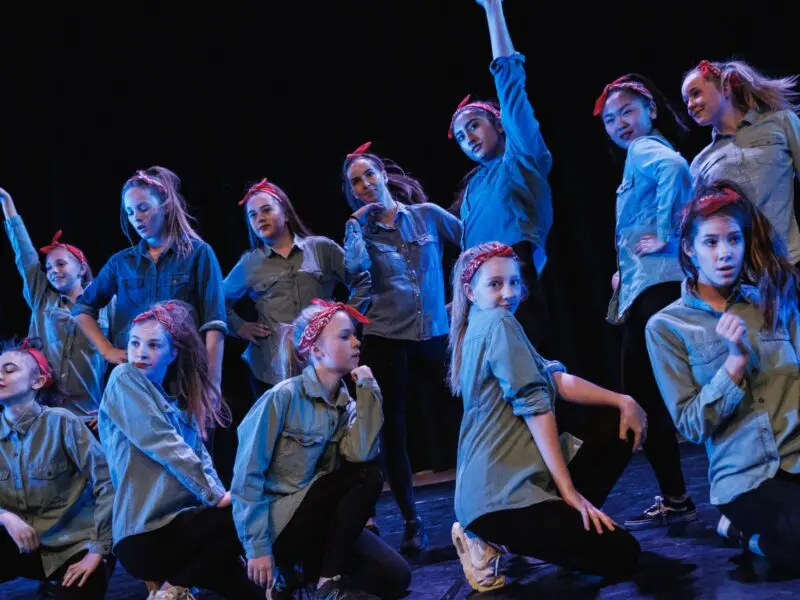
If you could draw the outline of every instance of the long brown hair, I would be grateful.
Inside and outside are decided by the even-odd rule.
[[[712,69],[701,69],[700,64],[685,74],[683,80],[697,72],[704,72],[704,78],[715,83],[718,89],[722,92],[728,85],[735,107],[744,113],[754,109],[760,111],[771,111],[788,110],[796,112],[800,111],[800,93],[795,88],[798,82],[798,74],[781,78],[770,78],[743,61],[732,60],[724,62],[715,62],[705,61],[707,65],[711,65]]]
[[[407,204],[428,203],[428,197],[419,181],[406,173],[400,166],[388,159],[382,158],[372,153],[365,152],[361,153],[348,155],[343,163],[342,172],[342,185],[346,200],[350,208],[356,212],[363,204],[355,195],[352,190],[352,186],[348,176],[348,169],[355,160],[363,158],[369,160],[378,170],[387,174],[387,185],[394,200]]]
[[[710,184],[700,182],[697,186],[693,200],[685,208],[681,225],[679,261],[687,277],[686,284],[689,290],[696,294],[699,273],[686,251],[692,247],[700,223],[715,215],[726,215],[736,220],[741,227],[745,243],[744,262],[738,279],[758,288],[759,296],[758,307],[763,316],[764,329],[774,330],[780,326],[785,326],[797,310],[800,279],[800,274],[788,259],[786,247],[766,218],[745,195],[742,189],[733,182],[720,180]],[[725,195],[731,200],[725,201]]]
[[[124,198],[127,191],[133,188],[141,188],[146,189],[157,198],[164,215],[164,226],[168,239],[175,242],[177,253],[184,258],[192,253],[192,241],[202,239],[192,226],[193,218],[189,215],[186,201],[180,193],[181,179],[173,172],[165,167],[153,166],[146,169],[137,171],[135,175],[126,181],[122,188],[120,220],[124,235],[133,243],[129,223],[124,204]]]
[[[270,191],[263,191],[259,189],[260,183],[255,183],[249,186],[242,203],[244,210],[244,215],[248,230],[248,234],[251,248],[255,249],[265,244],[253,230],[248,215],[247,203],[251,197],[259,193],[263,193],[273,195],[281,206],[287,219],[287,223],[292,234],[308,237],[314,234],[311,231],[303,222],[299,217],[289,197],[284,190],[272,182],[269,182]]]
[[[164,387],[177,390],[177,398],[179,405],[195,418],[203,438],[207,440],[207,431],[218,425],[225,427],[231,424],[231,411],[212,381],[210,375],[207,350],[198,333],[191,306],[184,302],[176,300],[155,303],[151,308],[134,319],[135,323],[153,319],[161,323],[177,353],[176,358],[167,370],[165,381],[172,385]]]

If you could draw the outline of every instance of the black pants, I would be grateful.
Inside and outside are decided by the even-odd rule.
[[[382,489],[383,480],[378,463],[343,463],[340,468],[322,477],[312,484],[301,504],[272,545],[276,564],[283,569],[290,569],[294,564],[302,563],[305,581],[314,583],[318,578],[339,575],[352,576],[358,585],[367,591],[383,596],[400,594],[405,591],[410,581],[410,571],[406,562],[380,538],[363,529]]]
[[[253,400],[250,407],[267,391],[274,386],[263,381],[253,375],[252,371],[248,368],[248,381]]]
[[[409,381],[412,377],[423,385],[430,394],[431,403],[440,406],[430,406],[431,414],[441,418],[434,429],[438,429],[439,441],[452,437],[451,452],[455,455],[459,422],[458,406],[445,386],[447,337],[441,336],[422,341],[396,340],[366,334],[363,343],[363,363],[370,367],[382,392],[384,422],[381,434],[381,462],[385,475],[404,518],[409,520],[417,516],[413,495],[412,474],[407,445],[407,396]],[[436,419],[417,419],[415,428],[420,429]]]
[[[181,513],[167,525],[156,530],[127,537],[116,544],[114,550],[123,566],[133,577],[146,581],[168,582],[173,585],[190,588],[195,586],[212,590],[222,596],[231,600],[264,598],[265,591],[248,579],[246,568],[241,560],[242,549],[236,533],[231,507],[222,509],[210,507]]]
[[[764,482],[757,488],[740,496],[730,503],[718,506],[720,510],[747,538],[759,534],[758,546],[769,561],[779,567],[800,574],[800,475],[779,471],[775,477]]]
[[[662,495],[672,497],[685,495],[686,489],[681,467],[679,446],[673,422],[659,391],[646,346],[645,327],[650,317],[672,302],[680,296],[680,282],[666,282],[648,288],[637,297],[630,309],[624,325],[622,345],[622,384],[624,393],[633,397],[642,407],[648,415],[648,430],[643,449],[658,481]]]
[[[592,574],[617,577],[629,575],[635,569],[641,549],[635,538],[621,528],[599,535],[594,530],[586,532],[580,513],[561,500],[540,503],[526,508],[493,512],[482,516],[469,525],[469,529],[484,540],[507,546],[512,553],[538,558],[558,565]],[[618,412],[566,404],[559,402],[556,411],[560,430],[566,430],[583,439],[583,444],[568,466],[575,488],[595,506],[601,506],[630,459],[632,448],[632,439],[626,443],[618,439]]]
[[[532,260],[534,246],[529,242],[520,242],[512,246],[520,260],[521,274],[526,286],[527,296],[517,309],[515,315],[533,346],[542,354],[546,356],[549,350],[547,343],[549,335],[549,318],[547,302],[539,277]]]
[[[4,528],[0,528],[0,582],[10,581],[19,577],[40,581],[49,580],[55,581],[59,584],[55,589],[55,599],[60,600],[104,600],[114,563],[102,562],[87,580],[82,587],[78,587],[76,582],[69,587],[64,587],[60,585],[69,566],[80,561],[88,552],[83,551],[72,557],[54,573],[50,577],[46,577],[42,564],[42,559],[39,551],[25,554],[21,553],[11,537]]]

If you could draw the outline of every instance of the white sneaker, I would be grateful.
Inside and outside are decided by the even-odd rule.
[[[153,597],[156,600],[197,600],[190,590],[186,588],[178,586],[173,586],[164,591],[157,591]]]
[[[469,538],[458,521],[452,525],[451,534],[452,541],[457,551],[463,570],[468,582],[473,589],[480,592],[484,592],[503,587],[506,583],[506,577],[498,574],[501,553],[494,547],[488,544],[479,538]]]

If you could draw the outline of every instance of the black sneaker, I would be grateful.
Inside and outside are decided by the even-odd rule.
[[[327,581],[320,587],[315,590],[314,596],[314,600],[380,600],[380,598],[350,586],[346,586],[343,579],[339,577]]]
[[[697,519],[696,507],[691,499],[687,497],[683,502],[673,502],[660,496],[655,496],[655,504],[636,517],[625,521],[624,527],[629,530],[640,530],[659,527],[666,527],[675,524],[693,521]]]
[[[407,522],[406,520],[404,533],[400,548],[400,552],[407,555],[416,554],[424,550],[429,543],[429,539],[426,533],[420,517],[417,517]]]
[[[745,538],[743,532],[734,525],[725,515],[721,515],[721,516],[716,529],[718,535],[728,541],[739,547],[745,547]]]

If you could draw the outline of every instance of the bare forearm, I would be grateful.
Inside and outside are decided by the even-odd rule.
[[[573,484],[561,450],[555,417],[553,412],[548,412],[543,414],[525,417],[525,421],[552,477],[562,495],[573,488]]]
[[[209,370],[209,374],[212,381],[217,387],[218,390],[221,390],[221,385],[224,343],[224,335],[219,330],[210,330],[206,332],[205,341],[208,354]]]
[[[594,405],[607,406],[619,408],[623,396],[617,393],[592,383],[574,375],[563,373],[555,373],[553,377],[559,394],[563,399],[573,403],[588,405]]]
[[[493,58],[511,56],[514,52],[514,47],[507,26],[501,0],[485,0],[485,8],[489,30],[492,48]]]
[[[76,322],[78,326],[84,334],[104,357],[107,356],[109,350],[113,349],[113,345],[103,334],[96,320],[88,314],[81,314],[76,317]]]

